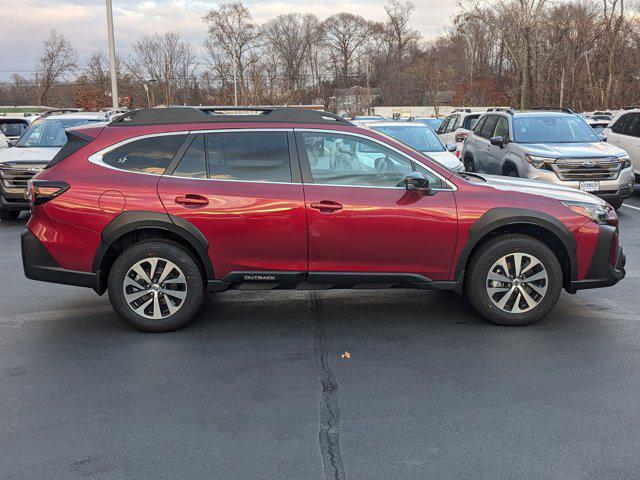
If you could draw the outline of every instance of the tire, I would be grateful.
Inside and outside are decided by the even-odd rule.
[[[476,172],[476,169],[474,161],[472,157],[468,156],[466,156],[464,160],[464,163],[465,171],[470,172]]]
[[[505,326],[530,324],[547,315],[556,304],[562,290],[563,276],[560,262],[554,253],[543,243],[529,236],[516,234],[507,234],[495,238],[486,243],[472,258],[468,267],[465,288],[468,299],[479,314],[492,323]],[[521,266],[520,273],[524,273],[524,278],[507,279],[509,283],[494,280],[507,277],[503,272],[515,276],[514,266],[519,258]],[[505,272],[502,265],[506,266],[510,272]],[[489,280],[490,272],[494,278]],[[500,262],[506,257],[505,263]],[[542,277],[546,274],[546,280]]]
[[[0,220],[14,220],[18,218],[21,212],[18,210],[8,210],[1,208],[0,209]]]
[[[176,244],[163,241],[148,241],[134,244],[118,256],[109,273],[108,284],[109,297],[113,308],[126,323],[139,330],[147,332],[166,332],[178,329],[191,320],[201,307],[204,295],[204,279],[198,264],[188,251]]]
[[[618,199],[607,202],[616,210],[616,211],[621,208],[622,204],[623,206],[623,199]]]
[[[507,168],[506,168],[503,174],[504,176],[513,177],[519,177],[519,175],[517,171],[514,167],[509,167]]]

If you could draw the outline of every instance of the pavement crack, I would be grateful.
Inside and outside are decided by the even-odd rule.
[[[338,384],[329,362],[327,332],[322,300],[317,292],[310,291],[311,313],[314,322],[314,355],[316,372],[322,387],[319,408],[320,417],[319,432],[319,446],[323,461],[326,480],[345,480],[345,476],[339,442],[340,418]]]

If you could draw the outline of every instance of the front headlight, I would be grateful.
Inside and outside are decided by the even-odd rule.
[[[528,154],[526,154],[526,159],[530,164],[536,168],[543,168],[548,165],[556,162],[556,158],[545,157]]]
[[[564,205],[575,213],[586,217],[598,224],[603,225],[610,225],[617,226],[618,222],[618,218],[614,209],[608,204],[603,205],[583,202],[572,202],[568,201],[563,203]]]
[[[619,159],[622,163],[622,169],[630,168],[631,166],[631,161],[629,156],[627,155],[628,156],[623,156],[619,157]]]

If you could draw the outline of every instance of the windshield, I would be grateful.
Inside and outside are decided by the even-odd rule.
[[[513,119],[514,135],[514,141],[518,143],[585,143],[600,142],[601,140],[591,127],[582,119],[574,115],[545,115],[543,116],[534,116],[516,117]]]
[[[0,131],[7,137],[19,137],[28,126],[28,122],[21,120],[0,120]]]
[[[426,126],[374,126],[373,129],[390,136],[421,152],[444,152],[446,149],[438,137],[432,129]]]
[[[42,148],[53,147],[62,147],[66,143],[66,139],[65,129],[77,126],[100,122],[100,120],[92,119],[56,119],[50,118],[45,120],[36,121],[29,126],[17,142],[16,147],[38,147]]]

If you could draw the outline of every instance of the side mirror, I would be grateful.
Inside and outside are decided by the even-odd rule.
[[[404,181],[407,190],[420,192],[425,194],[429,192],[429,180],[420,172],[415,171],[408,173]]]
[[[455,144],[450,143],[446,144],[446,149],[448,152],[455,153],[457,149],[457,145]]]
[[[504,143],[504,138],[501,136],[491,137],[490,142],[491,144],[500,148],[504,148],[505,142]]]
[[[607,136],[603,134],[600,134],[599,136],[602,142],[607,142]]]

